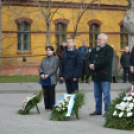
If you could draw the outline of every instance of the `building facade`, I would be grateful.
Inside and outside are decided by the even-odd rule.
[[[55,49],[61,44],[62,40],[73,36],[76,31],[75,44],[78,49],[82,44],[83,40],[87,40],[90,47],[95,47],[97,35],[102,32],[108,34],[108,44],[113,45],[119,56],[121,55],[128,43],[128,35],[123,26],[123,20],[127,7],[127,0],[117,0],[119,1],[111,0],[96,0],[94,3],[90,0],[85,0],[82,4],[81,0],[64,0],[51,0],[50,5],[48,1],[44,0],[39,0],[39,4],[36,0],[7,0],[9,1],[2,0],[2,55],[1,70],[0,75],[21,75],[38,74],[37,68],[45,54],[45,46],[50,44],[46,44],[46,36],[48,29],[45,15],[42,13],[44,12],[48,14],[50,13],[50,27],[51,43]]]

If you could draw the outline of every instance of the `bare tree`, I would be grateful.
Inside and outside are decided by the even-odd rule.
[[[44,16],[45,17],[46,29],[46,45],[51,45],[51,34],[50,25],[52,24],[50,24],[52,20],[54,15],[55,15],[56,12],[57,14],[58,9],[62,6],[65,0],[64,0],[58,8],[53,12],[51,12],[51,0],[48,0],[48,6],[45,6],[44,9],[45,7],[45,11],[43,10],[43,6],[42,8],[38,0],[36,0],[36,1],[38,5],[40,10]]]
[[[78,28],[80,21],[82,18],[84,14],[91,5],[96,1],[98,0],[92,0],[91,2],[87,4],[87,5],[83,10],[79,12],[77,17],[76,20],[76,25],[75,25],[73,33],[72,38],[76,38],[75,37],[77,33]],[[83,6],[84,2],[84,0],[82,0],[81,3],[81,8]]]

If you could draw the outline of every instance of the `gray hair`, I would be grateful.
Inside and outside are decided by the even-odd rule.
[[[125,49],[128,48],[129,51],[129,46],[126,46]]]
[[[88,42],[87,40],[83,40],[83,44],[85,42],[89,43]]]
[[[104,40],[106,40],[107,43],[107,35],[103,33],[101,33],[97,36],[100,37],[98,36],[102,36]]]
[[[67,40],[65,41],[72,40],[74,44],[75,41],[74,38],[67,38]]]

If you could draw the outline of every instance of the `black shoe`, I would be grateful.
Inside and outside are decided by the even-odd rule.
[[[102,114],[95,112],[93,113],[91,113],[90,116],[101,115],[102,115]]]
[[[107,116],[107,113],[106,113],[102,116],[105,117]]]

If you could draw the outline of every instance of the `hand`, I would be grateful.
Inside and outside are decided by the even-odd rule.
[[[45,77],[43,73],[41,76],[42,79],[45,79]]]
[[[78,79],[77,78],[73,78],[73,81],[77,81]]]
[[[130,66],[130,72],[133,73],[134,71],[133,66]]]
[[[90,64],[89,67],[91,70],[95,70],[94,64]]]
[[[45,75],[45,79],[49,78],[48,77],[48,75]]]
[[[64,78],[62,77],[59,78],[61,79],[59,80],[64,81]]]

